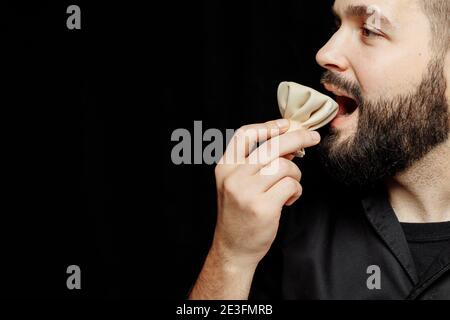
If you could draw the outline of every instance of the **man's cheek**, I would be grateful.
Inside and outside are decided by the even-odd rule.
[[[397,95],[401,95],[414,90],[421,81],[422,71],[412,68],[410,64],[407,68],[395,64],[391,65],[386,65],[384,64],[381,66],[371,62],[366,62],[368,66],[356,73],[356,79],[361,89],[362,96],[368,100],[373,101],[378,101],[380,98],[385,99]]]

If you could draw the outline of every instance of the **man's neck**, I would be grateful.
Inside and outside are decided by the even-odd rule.
[[[386,185],[388,192],[390,202],[400,222],[422,223],[450,221],[450,138],[445,143],[438,145],[423,158],[408,169],[392,178],[386,179]]]

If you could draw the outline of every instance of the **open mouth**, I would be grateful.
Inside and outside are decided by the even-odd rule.
[[[352,115],[358,107],[359,106],[356,100],[352,98],[347,94],[346,93],[335,86],[331,84],[327,83],[323,83],[325,89],[331,92],[335,95],[335,99],[339,106],[339,109],[336,117],[342,116],[344,117]]]
[[[348,116],[352,114],[358,107],[358,106],[357,102],[353,99],[345,96],[336,96],[336,102],[338,103],[339,107],[338,116],[342,115],[343,116]]]

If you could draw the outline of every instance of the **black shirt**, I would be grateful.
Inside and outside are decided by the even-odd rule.
[[[423,260],[413,243],[411,251],[401,225],[389,203],[386,190],[382,184],[368,192],[356,191],[317,180],[317,184],[305,185],[303,195],[293,206],[285,208],[281,218],[277,238],[266,256],[259,264],[255,274],[250,293],[250,299],[419,299],[450,299],[450,247],[441,243],[438,249],[433,247],[431,256]],[[379,281],[379,286],[374,286],[374,279]],[[420,279],[416,267],[416,263],[421,274]],[[422,268],[422,264],[428,265],[432,259],[431,265]]]
[[[424,274],[443,250],[450,247],[450,220],[449,222],[435,223],[401,223],[407,241],[414,261],[419,279]]]

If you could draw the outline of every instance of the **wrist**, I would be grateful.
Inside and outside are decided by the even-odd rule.
[[[222,244],[218,241],[214,241],[212,245],[208,254],[208,258],[212,260],[215,265],[220,265],[221,269],[227,273],[233,274],[237,273],[242,274],[249,273],[253,274],[259,262],[259,259],[246,255],[244,256],[233,253]]]

